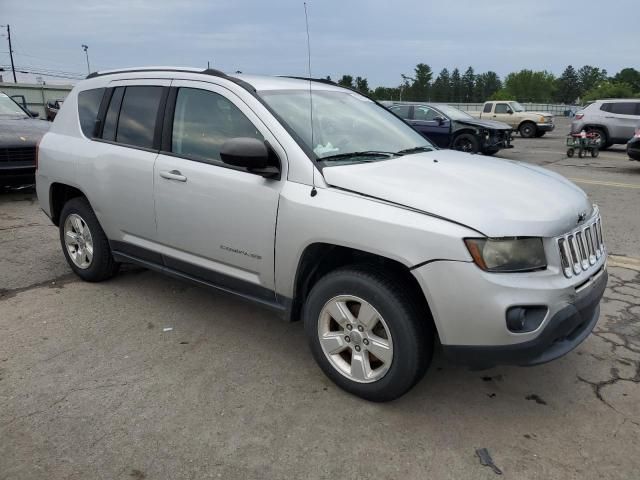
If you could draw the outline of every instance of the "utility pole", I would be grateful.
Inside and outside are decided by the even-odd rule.
[[[84,45],[81,45],[86,55],[86,59],[87,63],[88,74],[91,74],[89,59],[88,54],[88,47],[86,44],[82,44]]]
[[[13,75],[14,83],[18,83],[17,82],[14,63],[13,57],[13,53],[10,34],[10,25],[7,25],[7,35],[8,39],[9,51],[11,62],[12,71]]]

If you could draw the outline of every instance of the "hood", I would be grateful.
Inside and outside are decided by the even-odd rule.
[[[488,129],[501,130],[512,130],[513,128],[509,125],[505,123],[499,121],[480,119],[466,119],[464,120],[453,120],[456,124],[467,125]]]
[[[51,124],[47,121],[30,118],[16,118],[0,116],[0,147],[4,148],[8,147],[31,146],[35,145],[49,129]]]
[[[444,218],[470,227],[490,237],[517,236],[555,236],[573,229],[577,224],[579,213],[591,214],[592,206],[582,190],[562,176],[534,165],[449,150],[437,150],[377,162],[326,167],[321,171],[329,185],[388,201]]]

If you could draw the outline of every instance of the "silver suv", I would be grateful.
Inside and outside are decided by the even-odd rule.
[[[614,144],[626,144],[634,135],[635,127],[640,121],[640,99],[611,99],[609,100],[598,100],[589,104],[582,110],[576,113],[575,119],[571,125],[571,133],[578,133],[584,130],[596,134],[601,149],[607,148]]]
[[[438,149],[393,113],[361,94],[325,81],[223,74],[215,70],[155,69],[100,72],[75,85],[40,145],[36,187],[42,209],[59,228],[62,249],[72,270],[85,281],[101,281],[114,276],[121,262],[134,263],[264,305],[290,320],[302,319],[312,353],[324,372],[339,386],[368,400],[387,401],[404,394],[424,375],[437,343],[452,360],[482,368],[500,364],[534,365],[561,357],[582,342],[594,328],[607,278],[605,248],[599,211],[579,188],[561,176],[536,166]]]

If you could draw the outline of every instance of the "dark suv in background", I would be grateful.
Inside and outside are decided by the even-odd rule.
[[[598,100],[589,104],[582,110],[576,113],[575,119],[571,126],[571,133],[579,133],[583,130],[597,135],[600,150],[607,148],[614,144],[626,144],[634,135],[636,126],[640,123],[640,99],[611,99],[609,100]]]
[[[486,155],[492,155],[504,148],[512,148],[511,141],[512,127],[502,122],[477,119],[463,111],[449,105],[439,104],[408,104],[404,103],[389,106],[390,110],[408,122],[424,136],[441,148],[448,148],[471,153],[482,153]]]

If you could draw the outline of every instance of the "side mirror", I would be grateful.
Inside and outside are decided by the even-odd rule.
[[[223,144],[220,150],[220,157],[223,162],[229,165],[245,168],[250,172],[269,178],[274,178],[279,176],[279,168],[269,165],[269,151],[265,142],[249,137],[237,137],[228,140]]]
[[[443,125],[446,121],[446,119],[445,118],[441,116],[438,116],[433,119],[439,124],[437,125]]]
[[[507,109],[507,113],[511,115],[512,113],[513,115],[513,110],[509,109]]]

